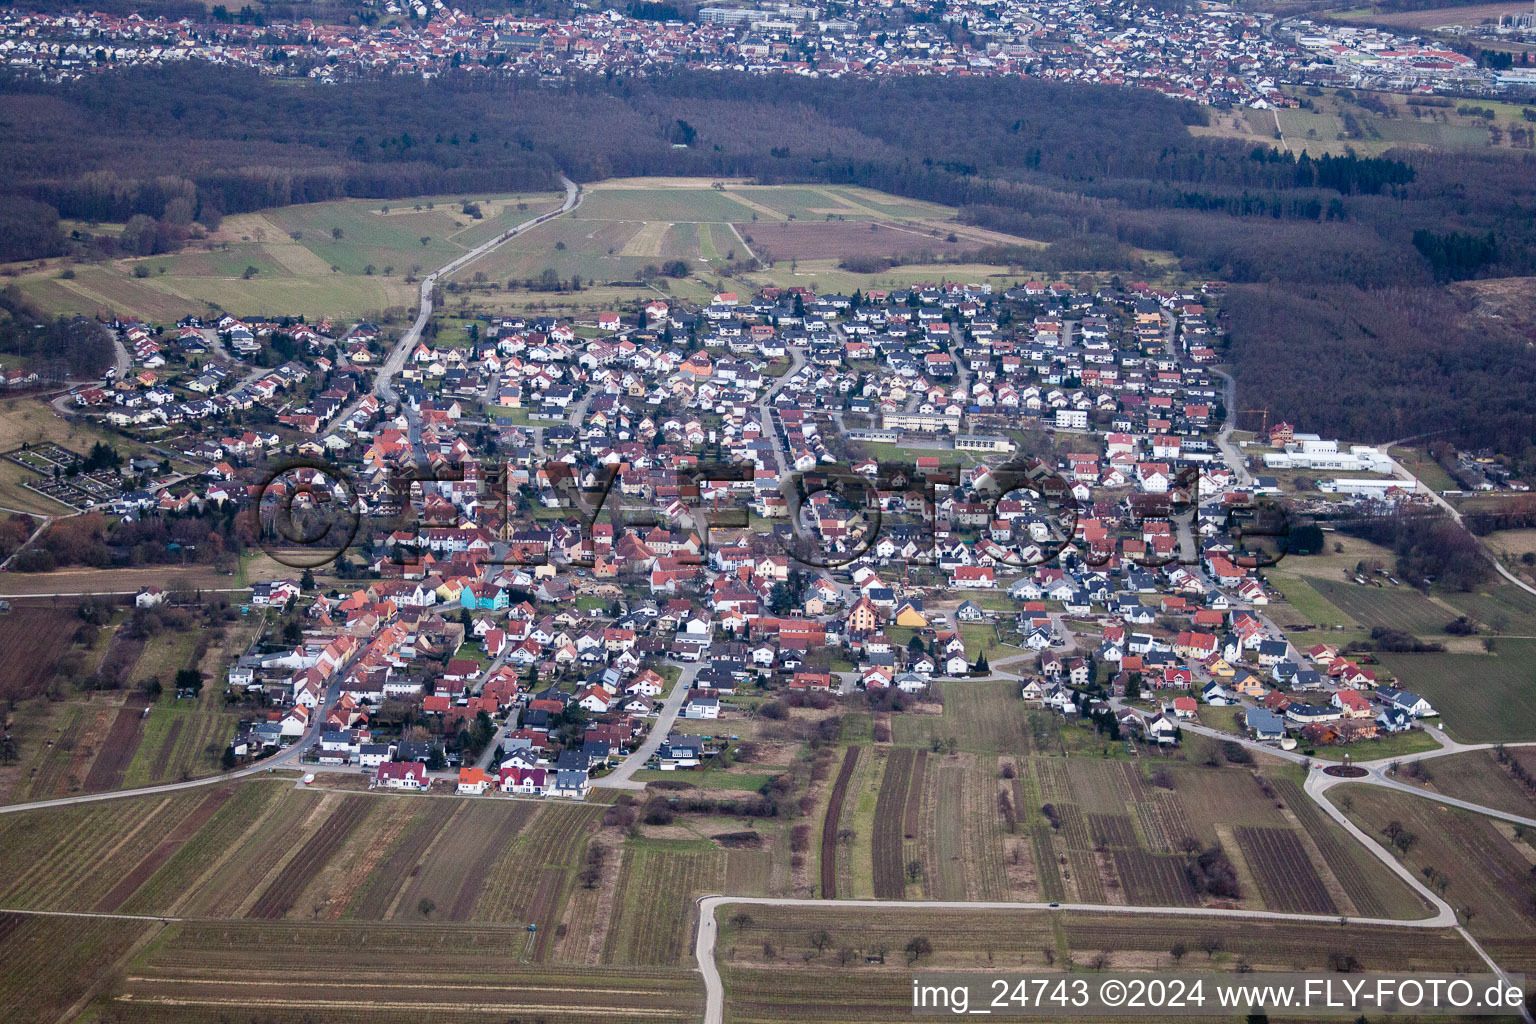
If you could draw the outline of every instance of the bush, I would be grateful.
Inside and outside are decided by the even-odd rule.
[[[1220,845],[1216,844],[1207,848],[1192,858],[1186,866],[1186,875],[1197,892],[1204,892],[1216,897],[1234,899],[1240,898],[1241,892],[1232,863]]]

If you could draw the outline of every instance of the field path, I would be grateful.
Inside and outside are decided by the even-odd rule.
[[[746,253],[748,259],[755,261],[757,258],[754,252],[739,228],[734,224],[730,224],[729,226],[740,242]]]
[[[673,226],[671,222],[661,221],[648,221],[626,243],[618,255],[625,256],[647,258],[659,258],[662,254],[663,241],[668,230]]]
[[[728,188],[726,190],[735,201],[748,208],[763,215],[772,220],[782,222],[787,221],[786,215],[765,205],[748,198],[742,189]]]

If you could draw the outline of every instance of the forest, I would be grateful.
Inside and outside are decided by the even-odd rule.
[[[113,362],[114,350],[111,335],[103,325],[84,319],[46,318],[24,302],[15,286],[11,285],[0,291],[0,355],[20,356],[45,379],[54,381],[98,379]]]
[[[1234,360],[1244,387],[1300,422],[1363,440],[1383,440],[1431,422],[1461,437],[1530,445],[1533,366],[1516,339],[1466,328],[1462,310],[1438,286],[1454,279],[1536,275],[1536,157],[1520,152],[1442,153],[1420,149],[1313,159],[1187,131],[1207,119],[1200,107],[1145,91],[1014,79],[828,80],[698,73],[639,78],[608,75],[557,83],[452,76],[430,82],[396,77],[323,86],[276,83],[248,72],[191,65],[123,72],[59,86],[23,81],[0,82],[0,169],[11,204],[0,217],[37,216],[36,227],[9,242],[29,256],[47,256],[61,244],[51,218],[134,223],[128,237],[112,241],[65,239],[97,255],[114,245],[140,253],[163,251],[228,213],[349,196],[383,198],[461,191],[549,188],[560,170],[583,182],[614,176],[679,175],[854,184],[955,206],[964,221],[1051,243],[1050,271],[1128,266],[1129,247],[1173,252],[1189,274],[1249,285],[1229,304]],[[1359,348],[1361,358],[1342,374],[1329,365]],[[680,121],[691,129],[686,145],[675,144]]]
[[[1230,289],[1225,303],[1231,319],[1230,360],[1244,389],[1244,406],[1269,408],[1271,422],[1285,420],[1330,437],[1380,441],[1430,435],[1524,457],[1536,435],[1536,376],[1529,341],[1510,322],[1472,318],[1459,300],[1444,289],[1420,286],[1368,290],[1346,286],[1297,287],[1241,286]]]

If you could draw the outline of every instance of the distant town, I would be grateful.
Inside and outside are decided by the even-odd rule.
[[[372,75],[438,76],[450,72],[559,78],[608,71],[650,76],[685,69],[827,77],[914,76],[1027,76],[1058,82],[1124,85],[1209,105],[1257,108],[1288,105],[1280,85],[1349,87],[1478,95],[1528,91],[1536,85],[1536,72],[1525,62],[1491,68],[1433,38],[1321,21],[1280,19],[1214,2],[1181,8],[1116,1],[1100,4],[1046,0],[903,5],[908,18],[897,21],[882,3],[848,3],[831,7],[783,3],[699,8],[697,21],[643,20],[610,11],[579,13],[569,19],[469,16],[444,4],[388,0],[368,25],[324,25],[307,18],[288,23],[227,15],[211,23],[98,13],[53,14],[12,9],[0,14],[0,59],[11,70],[60,82],[109,69],[192,61],[257,69],[264,74],[331,82]]]

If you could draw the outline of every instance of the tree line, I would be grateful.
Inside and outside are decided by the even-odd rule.
[[[136,253],[163,251],[228,213],[344,197],[391,198],[436,193],[554,188],[557,168],[584,182],[616,176],[669,175],[857,185],[956,207],[962,221],[1049,243],[1040,270],[1136,269],[1133,249],[1171,251],[1188,274],[1240,283],[1230,300],[1231,354],[1246,395],[1308,428],[1366,441],[1449,428],[1459,438],[1487,437],[1508,451],[1536,441],[1531,360],[1507,324],[1473,323],[1439,285],[1452,279],[1536,275],[1536,155],[1514,152],[1391,151],[1381,156],[1298,157],[1234,140],[1189,135],[1207,116],[1198,106],[1140,90],[1013,79],[823,80],[694,71],[637,79],[609,73],[556,84],[450,73],[430,82],[393,76],[324,87],[268,81],[254,72],[192,65],[134,70],[63,84],[0,80],[0,193],[9,194],[0,222],[33,225],[3,236],[12,256],[55,256],[61,244],[53,216],[131,224],[114,245]],[[176,153],[176,173],[166,174],[166,152]]]

